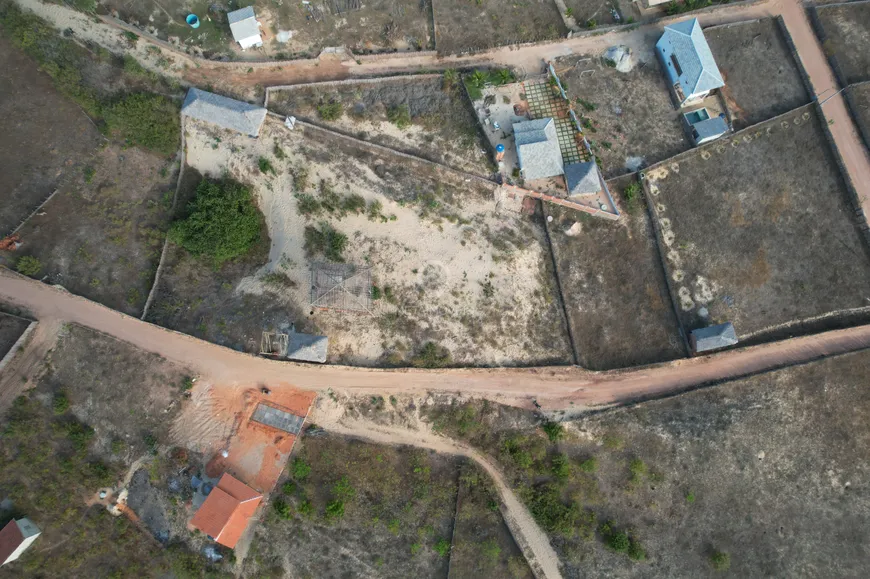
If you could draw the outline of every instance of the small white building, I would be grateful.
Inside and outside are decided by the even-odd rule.
[[[39,529],[33,522],[26,518],[16,520],[11,520],[0,532],[0,566],[4,565],[10,562],[17,560],[20,556],[36,539],[42,533]]]
[[[238,42],[243,50],[253,47],[261,47],[263,44],[260,34],[260,24],[256,19],[253,8],[251,6],[227,13],[228,19],[231,31],[236,42]]]
[[[680,107],[702,100],[714,90],[720,88],[725,84],[699,23],[697,19],[688,20],[669,25],[664,28],[664,33],[656,45],[656,52],[668,77],[670,86]]]

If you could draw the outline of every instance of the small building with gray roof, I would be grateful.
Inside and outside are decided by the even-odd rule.
[[[261,47],[263,44],[260,34],[260,25],[256,18],[253,8],[251,6],[230,12],[227,15],[230,28],[235,41],[238,42],[243,50],[253,47]]]
[[[599,194],[602,190],[602,186],[599,171],[596,163],[592,161],[588,162],[574,163],[565,166],[565,179],[569,198],[587,195]]]
[[[561,175],[565,173],[554,120],[550,118],[544,118],[514,123],[513,127],[515,142],[520,170],[524,179],[529,180],[543,179]]]
[[[738,339],[733,324],[729,322],[694,330],[690,332],[690,343],[694,353],[699,353],[706,352],[732,346],[738,343]]]
[[[663,35],[656,45],[656,52],[659,57],[679,106],[702,99],[725,84],[699,23],[698,19],[694,18],[665,26]]]
[[[257,137],[268,112],[265,108],[225,97],[195,88],[190,88],[182,107],[182,115],[216,125],[223,128],[236,131],[253,137]]]

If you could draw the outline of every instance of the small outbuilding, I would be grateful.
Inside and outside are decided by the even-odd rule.
[[[699,23],[697,19],[688,20],[665,26],[664,33],[656,45],[656,52],[668,77],[671,88],[679,106],[702,100],[714,90],[720,88],[725,84]]]
[[[260,34],[260,24],[257,20],[253,8],[251,6],[230,12],[227,15],[231,31],[235,41],[238,42],[243,50],[253,47],[261,47],[263,44]]]
[[[565,173],[554,120],[550,117],[528,121],[513,123],[513,130],[519,165],[522,175],[525,180],[543,179],[561,175]]]
[[[684,113],[682,116],[684,126],[695,146],[697,146],[714,140],[726,134],[729,130],[729,126],[725,119],[723,114],[711,117],[705,107],[694,111]]]
[[[568,193],[569,198],[598,194],[602,191],[602,186],[597,163],[593,162],[587,162],[575,163],[565,166],[565,176]]]
[[[262,500],[262,495],[226,472],[210,492],[201,506],[190,521],[190,525],[199,530],[215,541],[229,548],[234,548],[247,527],[258,506]]]
[[[732,322],[725,323],[694,330],[690,333],[690,343],[694,353],[702,353],[735,345],[739,342]]]
[[[182,115],[209,123],[253,137],[257,137],[267,114],[267,110],[265,108],[225,97],[195,88],[190,88],[182,106]]]
[[[4,565],[18,559],[23,552],[34,542],[41,533],[40,529],[31,521],[26,518],[15,520],[10,520],[0,531],[0,566]]]

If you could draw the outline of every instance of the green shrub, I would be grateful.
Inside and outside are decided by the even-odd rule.
[[[181,387],[182,391],[188,391],[192,389],[194,385],[194,380],[193,378],[188,376],[183,379]]]
[[[563,425],[557,422],[548,421],[543,424],[542,428],[547,435],[550,441],[554,443],[564,437],[564,429]]]
[[[273,502],[273,508],[280,518],[289,519],[292,517],[292,510],[290,504],[282,498],[278,496]]]
[[[95,12],[96,8],[96,0],[72,0],[71,2],[74,8],[81,11],[89,13]]]
[[[408,105],[403,104],[398,106],[390,107],[387,111],[387,117],[390,122],[394,124],[400,129],[404,129],[410,126],[412,122]]]
[[[597,469],[597,461],[595,457],[591,457],[579,463],[579,469],[584,472],[589,473],[595,472]]]
[[[566,481],[571,475],[571,468],[570,463],[565,455],[561,454],[556,454],[551,460],[551,471],[555,479],[560,482]]]
[[[627,554],[630,559],[637,561],[641,561],[646,559],[646,551],[640,544],[637,540],[633,539],[630,542]]]
[[[307,500],[303,500],[298,504],[297,510],[301,516],[310,517],[313,511],[311,503]]]
[[[38,258],[31,256],[21,256],[16,263],[16,271],[27,276],[33,277],[40,273],[42,266],[41,262]]]
[[[451,547],[450,543],[446,538],[441,538],[434,544],[433,549],[442,557],[447,557],[450,551]]]
[[[695,502],[696,498],[694,493],[690,490],[686,495],[686,501],[691,504]]]
[[[635,206],[641,192],[641,186],[639,182],[635,181],[628,185],[623,191],[623,196],[629,209],[633,209]]]
[[[382,214],[383,204],[378,200],[373,200],[369,203],[367,211],[369,221],[374,221],[378,219]]]
[[[451,353],[447,349],[432,342],[427,342],[411,360],[411,364],[415,367],[422,368],[442,368],[449,365],[452,360]]]
[[[607,547],[616,552],[627,552],[630,545],[630,541],[628,535],[623,531],[619,531],[617,532],[613,532],[606,537],[606,543]]]
[[[498,561],[501,553],[501,548],[498,543],[494,538],[490,538],[482,543],[481,548],[483,555],[491,561],[494,562]]]
[[[279,146],[277,142],[274,145],[273,149],[273,153],[276,159],[281,160],[282,160],[286,158],[286,154],[280,146]]]
[[[350,483],[348,476],[344,476],[333,485],[332,492],[336,497],[342,500],[352,500],[357,492]]]
[[[586,27],[589,29],[593,29],[597,27],[597,23],[595,19],[590,19],[586,21]]]
[[[62,428],[65,432],[66,436],[77,450],[81,451],[86,449],[94,435],[94,431],[91,427],[76,420],[72,420],[63,424]]]
[[[293,170],[294,184],[295,189],[300,192],[306,190],[309,184],[309,173],[307,169],[303,167],[300,167]]]
[[[371,289],[371,297],[373,300],[377,300],[381,299],[382,295],[382,293],[381,289],[377,286],[373,285]]]
[[[344,212],[356,214],[361,214],[365,212],[366,208],[366,201],[361,195],[355,194],[351,194],[343,199],[341,203],[341,208]]]
[[[646,464],[642,460],[638,459],[633,459],[629,465],[629,469],[631,473],[631,482],[634,484],[640,483],[642,479],[647,473],[648,469]]]
[[[295,458],[292,464],[292,474],[293,478],[297,481],[302,482],[308,477],[311,471],[311,466],[304,461],[303,459],[299,458]]]
[[[295,482],[291,480],[287,480],[282,486],[282,491],[284,494],[291,495],[296,492],[297,486]]]
[[[249,188],[231,180],[218,181],[203,180],[197,188],[195,197],[188,207],[188,216],[172,224],[169,233],[169,239],[188,250],[194,256],[208,258],[217,269],[225,262],[246,255],[260,239],[262,222],[258,208],[254,205]]]
[[[304,216],[314,216],[318,215],[323,211],[320,203],[313,195],[307,194],[296,194],[297,205],[297,209],[300,214]]]
[[[337,499],[328,503],[326,507],[325,514],[327,519],[339,519],[343,517],[345,512],[345,505],[343,500]]]
[[[589,537],[594,530],[595,520],[594,512],[582,509],[575,501],[568,504],[563,503],[558,488],[552,484],[545,484],[534,487],[527,487],[522,490],[522,495],[532,514],[541,526],[549,532],[554,533],[570,538],[577,532],[584,537]]]
[[[67,395],[61,391],[54,394],[53,401],[52,405],[54,413],[58,415],[65,413],[68,409],[70,404]]]
[[[716,551],[710,555],[710,562],[713,567],[716,571],[727,571],[730,567],[730,555],[725,552]]]
[[[104,116],[109,130],[117,133],[128,142],[164,155],[172,154],[178,149],[180,140],[179,108],[173,101],[161,95],[142,93],[136,93],[122,98],[104,110]]]
[[[343,106],[341,102],[335,101],[321,104],[317,108],[318,115],[324,120],[329,121],[334,121],[340,118],[343,114]]]
[[[344,262],[343,252],[346,248],[348,239],[346,235],[336,230],[329,223],[322,223],[319,229],[312,226],[306,226],[304,233],[304,248],[309,255],[323,254],[328,259],[335,262]]]
[[[459,77],[457,70],[452,68],[450,69],[446,69],[443,74],[443,88],[446,92],[454,89],[458,81]]]
[[[258,167],[261,173],[265,174],[268,173],[276,174],[275,170],[269,159],[265,157],[260,157],[258,160]]]

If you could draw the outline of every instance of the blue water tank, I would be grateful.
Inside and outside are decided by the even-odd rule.
[[[504,152],[505,150],[505,148],[503,144],[498,144],[496,147],[496,151],[500,153]]]

